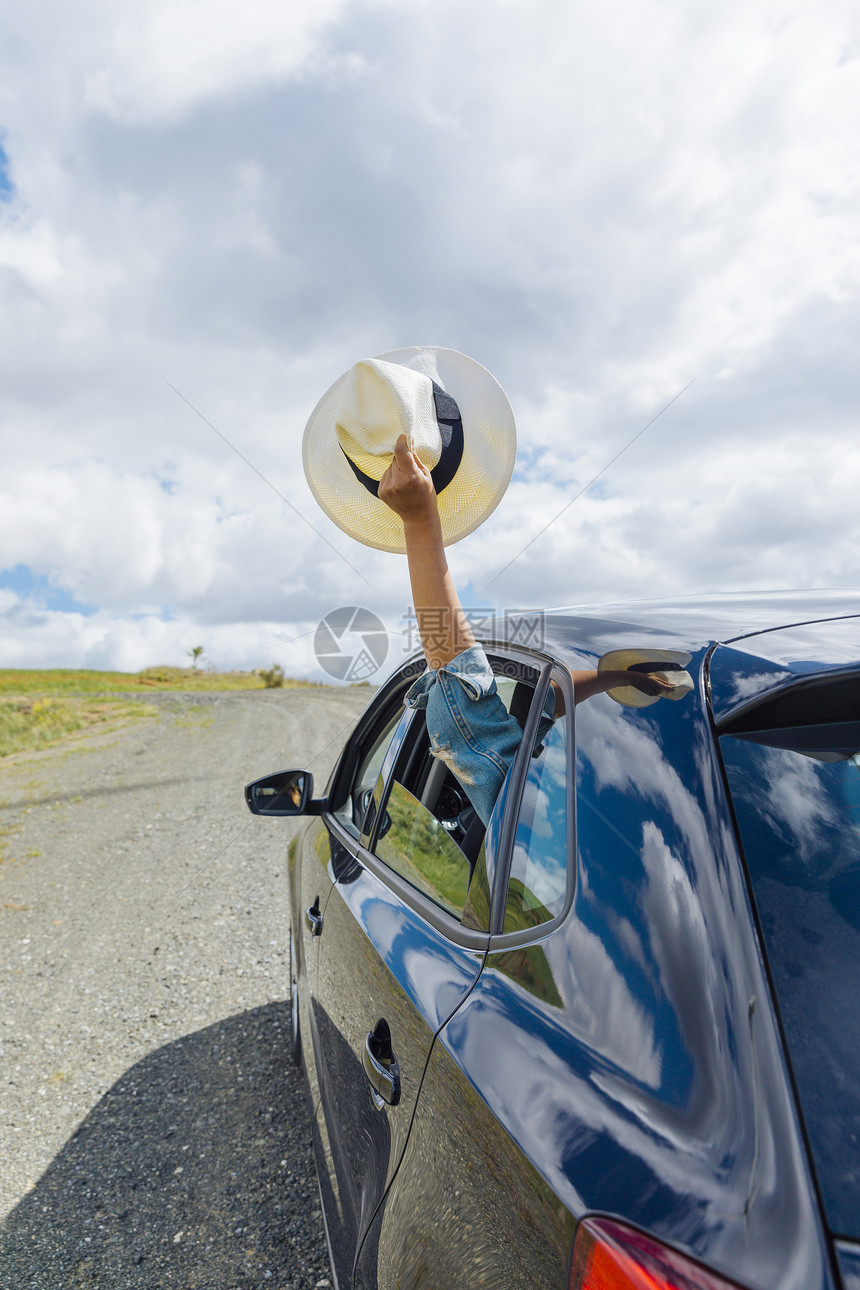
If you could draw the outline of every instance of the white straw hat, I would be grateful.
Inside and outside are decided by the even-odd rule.
[[[370,547],[403,554],[405,548],[402,519],[376,495],[378,483],[390,465],[396,440],[404,433],[410,448],[433,474],[445,546],[470,534],[491,514],[506,490],[516,457],[516,428],[510,402],[495,378],[478,363],[457,351],[436,347],[414,347],[390,352],[358,363],[332,385],[314,409],[305,428],[302,453],[304,471],[313,495],[326,514],[347,534]]]
[[[677,701],[694,688],[693,679],[685,669],[692,656],[687,652],[658,649],[628,649],[612,651],[601,657],[598,663],[598,671],[634,671],[655,676],[673,686],[672,690],[651,696],[644,693],[633,686],[615,687],[607,691],[610,697],[624,706],[639,708],[649,706],[664,698]]]

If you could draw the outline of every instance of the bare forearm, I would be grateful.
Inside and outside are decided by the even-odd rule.
[[[620,674],[613,672],[606,672],[600,673],[596,670],[588,670],[576,671],[571,670],[571,676],[574,686],[575,705],[620,683],[617,679]],[[552,685],[555,695],[555,716],[559,717],[565,714],[566,708],[563,690],[553,681]]]
[[[434,509],[433,514],[420,519],[408,519],[403,522],[413,601],[420,635],[428,667],[434,669],[444,666],[460,653],[476,643],[462,608],[447,565],[438,514]]]
[[[571,672],[574,686],[575,703],[577,704],[595,695],[625,682],[619,680],[620,673],[607,671],[600,673],[594,670]]]
[[[379,498],[400,516],[403,522],[412,593],[419,630],[428,666],[434,670],[449,663],[456,655],[475,644],[450,575],[445,555],[436,496],[430,472],[408,447],[405,436],[401,435],[395,446],[392,462],[379,484]]]

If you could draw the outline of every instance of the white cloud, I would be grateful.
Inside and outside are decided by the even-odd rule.
[[[232,660],[258,665],[267,622],[306,629],[333,606],[359,600],[396,622],[409,598],[403,561],[356,548],[316,511],[298,465],[303,423],[324,389],[358,357],[414,342],[449,343],[486,363],[510,393],[518,418],[522,454],[515,481],[494,518],[450,554],[457,579],[479,590],[696,374],[699,380],[490,589],[498,605],[556,603],[729,588],[856,585],[860,551],[857,351],[860,286],[860,172],[854,123],[860,111],[860,40],[851,5],[833,0],[818,8],[760,0],[707,10],[616,0],[598,10],[538,2],[334,0],[288,6],[181,3],[105,7],[80,0],[70,9],[18,8],[0,77],[0,103],[14,194],[0,206],[0,409],[3,566],[24,565],[98,610],[64,634],[47,620],[5,617],[6,658],[67,662],[64,650],[117,663],[207,632]],[[168,378],[343,555],[337,556],[160,379]]]
[[[85,77],[85,96],[87,103],[123,120],[144,120],[174,117],[216,96],[257,89],[267,83],[277,83],[297,74],[320,57],[320,37],[345,7],[345,0],[315,0],[311,3],[272,4],[270,0],[246,0],[240,7],[228,0],[165,0],[142,7],[131,2],[116,6],[103,66],[96,65]]]

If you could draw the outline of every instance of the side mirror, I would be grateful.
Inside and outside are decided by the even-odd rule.
[[[257,780],[246,786],[244,791],[247,806],[253,814],[269,816],[296,816],[312,813],[316,803],[311,802],[313,790],[313,775],[307,770],[289,770]]]

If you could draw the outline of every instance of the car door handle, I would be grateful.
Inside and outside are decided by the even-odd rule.
[[[366,1038],[362,1060],[364,1070],[371,1084],[380,1107],[384,1103],[394,1106],[399,1103],[401,1095],[401,1085],[399,1065],[393,1051],[388,1023],[383,1019],[379,1019],[373,1031],[369,1032]]]
[[[321,935],[323,928],[323,916],[319,908],[318,897],[312,906],[307,909],[306,916],[312,936],[317,938]]]

